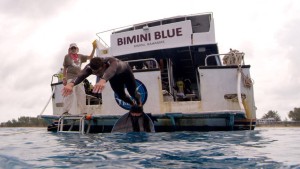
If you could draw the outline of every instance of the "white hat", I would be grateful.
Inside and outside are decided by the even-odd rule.
[[[69,49],[73,47],[74,47],[78,48],[76,44],[77,43],[71,43],[69,47]]]

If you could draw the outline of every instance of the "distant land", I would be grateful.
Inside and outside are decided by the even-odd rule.
[[[42,119],[35,117],[27,117],[23,116],[17,119],[18,120],[13,119],[6,122],[2,122],[0,125],[0,127],[47,127],[48,125],[44,119]]]
[[[256,127],[300,127],[300,121],[277,121],[279,122],[265,123],[258,123],[257,122]]]

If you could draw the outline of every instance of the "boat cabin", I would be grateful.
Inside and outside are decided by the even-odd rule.
[[[114,30],[111,35],[110,40],[110,49],[105,48],[102,50],[108,50],[100,57],[111,56],[116,57],[124,61],[128,61],[134,71],[134,72],[147,71],[152,71],[159,68],[161,75],[162,88],[164,95],[170,95],[174,101],[191,100],[201,100],[201,93],[199,93],[199,77],[198,68],[201,66],[221,66],[220,56],[210,57],[206,59],[207,55],[219,53],[217,45],[215,41],[215,35],[213,18],[211,13],[188,16],[180,16],[159,20],[137,24],[130,27],[119,30]],[[98,34],[101,40],[101,33]],[[182,87],[177,87],[181,85],[182,83]],[[168,99],[168,97],[163,98]]]

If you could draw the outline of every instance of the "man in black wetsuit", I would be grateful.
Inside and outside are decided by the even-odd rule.
[[[97,57],[92,59],[91,59],[90,63],[81,71],[79,75],[75,78],[63,88],[63,96],[67,96],[71,94],[74,86],[80,83],[90,75],[93,74],[97,76],[98,81],[94,87],[93,92],[97,93],[101,93],[103,91],[107,81],[109,81],[112,88],[115,93],[124,101],[131,105],[130,115],[126,117],[131,119],[132,126],[132,130],[136,132],[140,132],[139,120],[141,116],[143,120],[143,127],[145,132],[150,132],[150,122],[149,118],[143,111],[141,99],[140,95],[136,89],[136,84],[134,76],[131,68],[127,62],[124,62],[112,57],[101,58]],[[134,100],[134,102],[125,92],[125,86],[126,84],[127,90],[130,95]]]
[[[131,68],[127,62],[124,62],[116,58],[111,57],[101,58],[98,57],[91,59],[90,63],[81,71],[81,73],[63,88],[63,96],[67,96],[72,93],[72,90],[74,86],[82,82],[86,78],[90,75],[93,74],[97,76],[98,81],[95,85],[93,91],[95,93],[101,93],[104,89],[107,81],[109,81],[112,88],[115,93],[124,101],[128,103],[132,106],[142,107],[141,98],[140,100],[140,95],[136,89],[136,84],[134,76]],[[134,101],[130,99],[130,98],[125,92],[125,84],[128,92],[133,99],[134,97]]]

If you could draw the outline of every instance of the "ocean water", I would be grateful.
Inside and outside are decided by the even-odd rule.
[[[0,168],[6,169],[15,168],[19,169],[44,168],[83,168],[87,169],[94,168],[182,168],[244,168],[300,168],[300,128],[290,128],[257,128],[253,131],[206,132],[183,132],[161,133],[121,133],[89,134],[85,135],[77,134],[55,133],[47,132],[45,128],[0,128]]]

